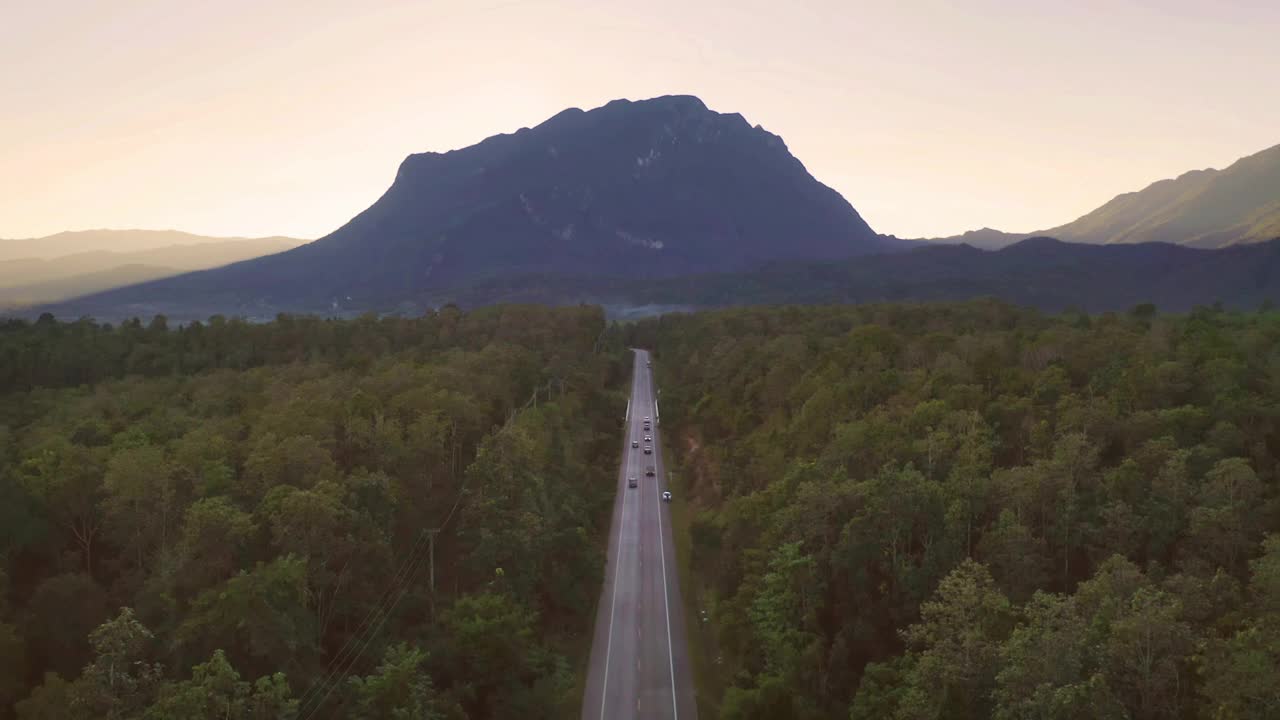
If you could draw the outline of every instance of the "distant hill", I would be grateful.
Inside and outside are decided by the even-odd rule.
[[[1048,236],[1071,242],[1105,244],[1165,242],[1188,246],[1209,248],[1264,241],[1280,236],[1280,144],[1237,161],[1223,170],[1207,169],[1188,172],[1176,178],[1158,181],[1140,191],[1122,194],[1095,210],[1070,223],[1033,233],[1007,233],[987,228],[957,236],[929,239],[928,242],[952,244],[965,243],[978,247],[997,248],[1033,236]]]
[[[863,303],[909,301],[945,301],[992,297],[1053,312],[1073,308],[1091,312],[1122,311],[1149,301],[1165,311],[1182,311],[1219,302],[1231,308],[1253,309],[1268,301],[1280,305],[1280,240],[1216,249],[1189,248],[1160,242],[1109,246],[1068,243],[1043,237],[1028,239],[994,252],[963,245],[928,246],[909,251],[828,263],[777,263],[751,272],[668,278],[639,287],[616,279],[547,275],[522,277],[441,294],[434,300],[468,306],[497,302],[561,304],[600,303],[616,316],[739,305]]]
[[[278,236],[257,238],[204,236],[172,230],[98,229],[92,230],[63,232],[43,237],[20,239],[0,239],[0,261],[31,258],[52,259],[76,254],[98,252],[130,253],[174,246],[190,246],[214,243],[258,243],[283,249],[303,244],[307,240]]]
[[[779,264],[750,273],[673,280],[651,288],[634,301],[701,307],[748,304],[805,303],[849,303],[956,300],[989,296],[1054,312],[1072,308],[1093,312],[1125,310],[1142,303],[1152,303],[1166,311],[1180,311],[1221,301],[1227,307],[1253,309],[1268,301],[1280,304],[1280,239],[1219,249],[1192,248],[1164,243],[1101,245],[1068,243],[1038,236],[992,252],[966,245],[925,247],[907,252],[864,258],[856,262],[817,264]]]
[[[0,287],[0,309],[16,309],[73,298],[83,295],[179,274],[184,271],[177,268],[130,264],[110,267],[109,269],[62,277],[52,277],[29,283]]]
[[[54,237],[49,246],[35,247],[29,244],[25,249],[49,253],[49,248],[90,247],[119,238],[124,247],[134,247],[140,244],[181,239],[191,243],[125,251],[94,250],[53,257],[28,257],[0,260],[0,308],[47,303],[191,271],[217,267],[286,250],[303,242],[292,238],[220,239],[167,231],[91,231],[89,235],[78,233],[64,233]],[[38,243],[38,239],[29,241],[0,241],[0,249],[7,243]]]
[[[60,314],[165,313],[175,317],[213,312],[257,314],[281,310],[334,312],[420,302],[442,290],[534,273],[621,277],[640,284],[681,274],[742,271],[777,260],[836,260],[890,249],[902,243],[878,237],[841,195],[814,179],[778,137],[736,115],[713,112],[694,96],[671,96],[636,102],[618,100],[590,111],[567,109],[534,128],[494,137],[459,151],[410,155],[401,165],[393,184],[376,203],[327,237],[278,255],[101,294],[55,310]]]

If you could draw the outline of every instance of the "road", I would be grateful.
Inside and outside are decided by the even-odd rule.
[[[660,496],[667,488],[661,453],[660,421],[647,351],[636,349],[630,400],[609,543],[605,580],[598,608],[582,713],[583,720],[617,720],[662,718],[693,720],[697,717],[669,509]],[[643,454],[645,435],[652,435],[653,455]],[[645,466],[655,465],[655,477],[645,477]],[[650,433],[642,428],[646,417],[654,419]],[[629,476],[637,477],[638,487],[628,489]],[[638,441],[640,448],[631,448],[632,440]]]

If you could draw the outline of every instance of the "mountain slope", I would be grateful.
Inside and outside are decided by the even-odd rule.
[[[70,231],[37,238],[15,239],[0,239],[0,261],[23,259],[51,259],[78,254],[100,252],[130,253],[176,246],[192,247],[207,244],[223,244],[227,245],[260,243],[269,247],[287,248],[303,244],[305,240],[279,236],[256,238],[204,236],[172,230],[122,230],[101,229],[81,231]],[[183,263],[178,267],[185,267],[191,263]],[[141,262],[135,258],[128,262]]]
[[[1223,170],[1191,171],[1175,179],[1159,181],[1138,192],[1121,195],[1094,211],[1070,223],[1048,230],[1044,234],[1070,241],[1110,244],[1161,241],[1201,247],[1218,247],[1269,239],[1280,235],[1280,144],[1240,160]]]
[[[1111,244],[1158,242],[1209,248],[1264,241],[1280,236],[1280,144],[1239,160],[1223,170],[1210,169],[1190,171],[1176,178],[1157,181],[1140,191],[1121,194],[1097,209],[1069,223],[1033,233],[1008,233],[987,228],[944,238],[933,238],[925,241],[942,244],[967,244],[992,250],[1030,237],[1047,236],[1078,243]]]
[[[615,101],[591,111],[565,110],[535,128],[493,137],[460,151],[411,155],[403,162],[391,187],[376,203],[330,235],[286,253],[104,294],[77,306],[99,313],[122,307],[145,313],[150,307],[173,315],[194,309],[254,313],[293,310],[377,309],[409,302],[436,291],[519,274],[556,272],[587,276],[626,276],[638,281],[690,273],[745,270],[773,260],[836,260],[896,246],[876,235],[840,195],[814,179],[778,137],[747,123],[740,115],[713,113],[697,97],[669,96],[639,102]]]

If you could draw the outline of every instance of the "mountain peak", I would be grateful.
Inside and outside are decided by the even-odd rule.
[[[691,95],[671,95],[643,100],[616,100],[591,110],[569,108],[532,127],[486,139],[468,148],[408,155],[391,186],[377,202],[330,235],[285,254],[118,292],[118,302],[216,296],[260,307],[326,311],[412,302],[429,304],[457,289],[543,273],[638,283],[662,277],[743,270],[778,261],[836,260],[884,250],[895,244],[878,237],[841,195],[814,179],[780,139],[736,113],[718,113]]]

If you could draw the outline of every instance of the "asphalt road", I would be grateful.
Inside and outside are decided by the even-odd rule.
[[[605,580],[600,599],[581,718],[585,720],[616,720],[660,718],[694,720],[696,710],[669,509],[660,496],[667,488],[660,447],[660,402],[656,406],[648,352],[636,349],[630,403],[610,535]],[[643,454],[645,434],[653,436],[653,455]],[[645,477],[645,466],[655,465],[655,477]],[[653,419],[651,432],[643,429],[645,416]],[[638,487],[628,489],[628,476],[636,476]],[[631,448],[632,439],[639,442],[640,448]]]

